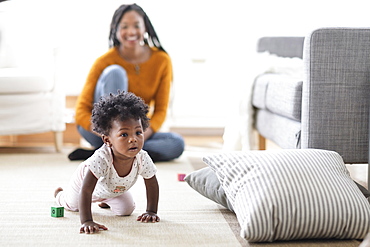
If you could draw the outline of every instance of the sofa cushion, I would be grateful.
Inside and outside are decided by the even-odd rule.
[[[265,52],[267,51],[272,54],[275,54],[282,57],[297,57],[301,58],[303,57],[303,53],[304,37],[261,37],[258,41],[257,47],[257,51],[260,52]]]
[[[267,110],[260,110],[256,112],[256,119],[255,126],[258,131],[262,136],[267,137],[281,148],[288,149],[300,148],[300,140],[301,122],[293,120],[287,118],[271,112]]]
[[[253,106],[259,109],[266,109],[266,105],[265,101],[266,93],[268,82],[268,80],[260,79],[260,77],[263,77],[267,74],[265,74],[258,76],[255,80],[255,81],[253,85],[252,102],[252,104]]]
[[[288,75],[271,73],[272,74],[263,74],[256,78],[254,85],[252,102],[254,106],[260,109],[267,109],[272,112],[285,117],[298,121],[300,121],[301,117],[302,91],[302,79],[297,76]]]
[[[43,74],[32,71],[16,68],[0,68],[0,94],[13,94],[28,93],[32,93],[49,92],[53,90],[54,84],[52,77],[43,76]]]

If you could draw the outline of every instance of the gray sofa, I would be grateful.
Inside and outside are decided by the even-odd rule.
[[[316,148],[336,151],[341,155],[346,163],[368,163],[368,148],[370,93],[370,29],[360,28],[322,28],[313,31],[305,37],[263,37],[258,42],[258,52],[268,51],[269,53],[284,57],[298,57],[303,58],[303,75],[301,80],[287,75],[276,73],[263,73],[255,79],[252,95],[252,102],[254,109],[254,126],[262,137],[272,141],[282,148]],[[259,145],[263,148],[263,142]]]

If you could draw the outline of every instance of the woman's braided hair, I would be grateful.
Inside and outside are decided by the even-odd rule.
[[[148,38],[147,36],[144,40],[144,44],[156,47],[160,50],[166,52],[162,46],[157,34],[149,18],[145,12],[139,5],[135,4],[123,4],[116,10],[112,18],[110,26],[109,39],[109,45],[110,47],[115,46],[115,47],[120,45],[120,43],[116,37],[116,31],[117,33],[119,23],[124,14],[129,11],[136,11],[139,15],[143,17],[146,31],[148,34]]]

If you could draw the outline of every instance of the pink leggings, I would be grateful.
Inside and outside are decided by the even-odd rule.
[[[82,162],[77,168],[71,177],[69,185],[66,190],[60,191],[56,197],[56,203],[60,206],[62,206],[68,210],[78,212],[78,208],[79,192],[81,188],[83,179],[84,179],[86,173],[89,172],[89,168]],[[92,202],[103,202],[109,205],[111,209],[115,215],[124,216],[131,215],[135,208],[135,203],[132,196],[128,191],[123,194],[113,198],[105,199],[97,198],[93,196]]]
[[[66,209],[71,211],[78,212],[78,200],[82,183],[86,173],[89,172],[89,168],[83,163],[81,163],[73,174],[70,180],[69,185],[66,190],[60,191],[56,197],[56,201],[58,205]],[[114,214],[121,216],[131,215],[135,208],[135,203],[130,192],[127,191],[121,195],[111,198],[105,199],[97,198],[93,196],[91,202],[103,202],[109,205]]]
[[[114,214],[120,216],[126,216],[131,215],[135,208],[135,203],[131,194],[128,190],[127,192],[119,196],[107,199],[98,199],[93,197],[92,202],[101,202],[105,203],[110,206],[111,209]],[[62,206],[68,210],[78,212],[78,200],[79,196],[77,192],[71,191],[66,192],[62,191],[57,194],[56,201],[59,206]]]

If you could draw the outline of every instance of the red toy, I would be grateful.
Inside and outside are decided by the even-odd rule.
[[[186,181],[184,179],[186,175],[187,174],[178,174],[178,181]]]

